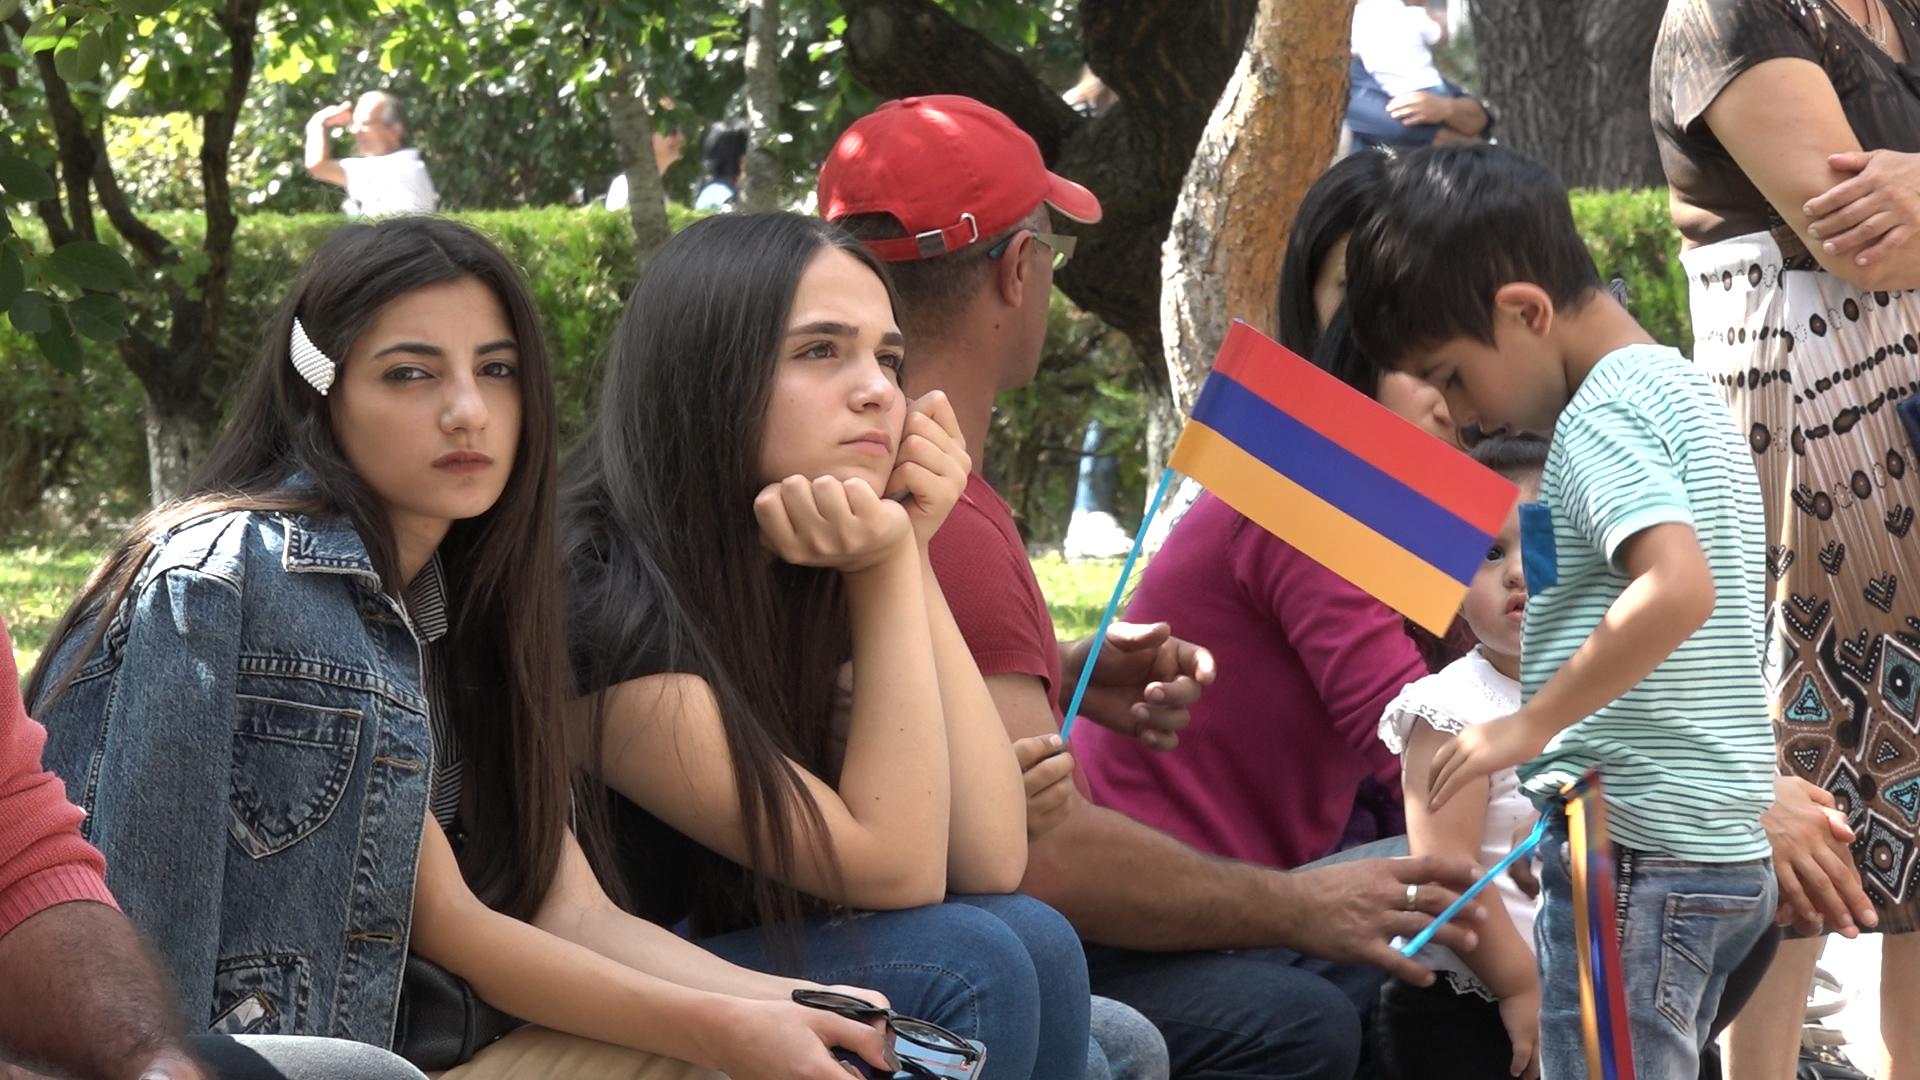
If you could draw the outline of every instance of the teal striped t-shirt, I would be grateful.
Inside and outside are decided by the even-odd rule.
[[[1553,574],[1528,563],[1530,597],[1523,630],[1522,689],[1529,700],[1587,639],[1631,580],[1621,571],[1622,544],[1656,524],[1681,523],[1693,527],[1710,567],[1717,599],[1708,621],[1635,688],[1553,737],[1542,754],[1518,769],[1526,791],[1537,799],[1551,796],[1590,767],[1601,769],[1613,839],[1624,846],[1704,862],[1748,861],[1771,854],[1758,818],[1772,800],[1774,744],[1762,671],[1766,594],[1763,502],[1749,451],[1731,415],[1705,378],[1675,350],[1639,344],[1608,353],[1590,373],[1557,420],[1540,487],[1544,515],[1534,512],[1533,528],[1551,519]],[[1537,536],[1526,540],[1538,554]]]

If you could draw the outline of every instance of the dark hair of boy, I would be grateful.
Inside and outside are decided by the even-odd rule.
[[[1290,233],[1277,288],[1274,323],[1278,342],[1302,357],[1314,357],[1324,330],[1318,324],[1313,291],[1324,263],[1339,242],[1348,238],[1379,200],[1391,154],[1378,150],[1366,150],[1351,155],[1334,164],[1312,185],[1300,205]],[[1372,384],[1358,388],[1372,396]]]
[[[1523,281],[1542,288],[1559,310],[1575,309],[1601,289],[1602,282],[1572,217],[1566,188],[1550,170],[1510,150],[1483,145],[1425,148],[1390,161],[1376,212],[1355,230],[1347,252],[1348,303],[1366,316],[1355,321],[1355,335],[1361,349],[1384,364],[1395,365],[1407,352],[1465,338],[1490,346],[1494,340],[1494,293],[1504,285]]]
[[[1333,312],[1324,329],[1320,330],[1309,358],[1314,365],[1326,371],[1353,389],[1371,398],[1377,397],[1382,367],[1360,350],[1354,338],[1352,321],[1348,306],[1343,302]]]
[[[62,693],[103,639],[111,620],[95,617],[118,608],[130,594],[146,561],[171,529],[196,518],[235,510],[340,517],[352,524],[388,592],[402,594],[393,529],[380,500],[350,465],[336,440],[328,399],[315,391],[289,359],[294,318],[327,356],[344,358],[384,305],[412,292],[450,282],[476,280],[490,289],[511,321],[522,368],[522,417],[512,473],[494,506],[477,517],[453,522],[439,548],[449,592],[449,632],[424,648],[437,669],[459,673],[446,681],[447,708],[476,798],[459,864],[469,886],[489,907],[521,919],[531,918],[547,895],[561,855],[572,773],[558,722],[573,689],[558,642],[563,634],[557,528],[557,408],[543,331],[528,283],[512,259],[474,228],[435,216],[401,216],[339,226],[319,246],[263,328],[260,346],[228,423],[181,497],[148,512],[119,540],[56,626],[26,688],[27,700],[41,713]],[[63,642],[91,620],[88,638],[67,670],[51,670]]]
[[[1544,470],[1550,446],[1549,440],[1529,433],[1502,434],[1481,437],[1469,452],[1473,460],[1510,480],[1518,481],[1537,476]]]

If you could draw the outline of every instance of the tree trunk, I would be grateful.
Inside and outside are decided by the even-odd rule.
[[[671,235],[659,172],[652,146],[654,129],[645,77],[628,56],[617,59],[607,102],[609,122],[628,185],[628,209],[633,228],[637,271],[644,268],[652,255]]]
[[[189,480],[210,447],[219,425],[218,411],[200,395],[183,400],[157,394],[150,389],[147,397],[146,428],[151,498],[155,506],[177,498],[185,492]]]
[[[749,149],[740,197],[740,209],[748,213],[778,209],[778,166],[771,146],[778,133],[780,95],[779,72],[780,0],[749,0],[749,35],[745,56]]]
[[[1189,411],[1232,319],[1241,319],[1270,334],[1276,284],[1295,209],[1314,179],[1323,171],[1336,145],[1345,96],[1351,5],[1344,0],[1262,0],[1237,67],[1215,109],[1191,161],[1162,253],[1161,330],[1173,400],[1181,415]]]
[[[1501,142],[1549,166],[1571,187],[1621,188],[1659,186],[1665,182],[1649,122],[1650,60],[1666,0],[1594,0],[1588,4],[1560,0],[1473,0],[1471,24],[1483,91],[1499,118],[1495,133]]]

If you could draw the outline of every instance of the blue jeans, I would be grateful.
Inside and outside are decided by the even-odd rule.
[[[823,983],[856,985],[883,992],[899,1012],[936,1023],[987,1046],[990,1075],[1074,1080],[1085,1075],[1089,1065],[1089,993],[1086,963],[1077,937],[1064,918],[1044,904],[1025,895],[955,896],[943,905],[809,922],[800,929],[801,968],[783,973]],[[778,970],[776,940],[758,928],[701,939],[700,945],[737,964],[762,971]]]
[[[1728,978],[1771,926],[1777,899],[1777,881],[1770,859],[1735,863],[1703,863],[1615,847],[1622,969],[1636,1075],[1651,1078],[1694,1077]],[[1534,932],[1542,976],[1541,1051],[1543,1080],[1577,1080],[1586,1076],[1581,1022],[1569,844],[1564,817],[1550,825],[1541,856],[1541,902]]]
[[[1315,958],[1282,947],[1186,952],[1151,952],[1088,944],[1087,956],[1095,992],[1130,1004],[1157,1024],[1165,1038],[1174,1080],[1352,1080],[1362,1059],[1362,1022],[1372,1010],[1387,975],[1375,968]],[[1407,854],[1406,837],[1392,837],[1333,854],[1300,869]]]
[[[1087,1080],[1168,1080],[1170,1072],[1168,1051],[1164,1039],[1158,1029],[1138,1011],[1113,999],[1095,996],[1092,1000],[1092,1043],[1088,1053]]]
[[[342,1039],[293,1036],[230,1036],[206,1034],[193,1037],[191,1046],[217,1080],[425,1080],[423,1073],[407,1062],[381,1048]]]

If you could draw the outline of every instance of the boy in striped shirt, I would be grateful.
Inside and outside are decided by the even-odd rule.
[[[1431,787],[1436,808],[1468,781],[1514,765],[1536,804],[1548,809],[1562,785],[1592,767],[1602,772],[1619,869],[1622,955],[1634,1056],[1641,1077],[1693,1077],[1726,978],[1772,922],[1778,889],[1759,817],[1772,800],[1773,745],[1762,672],[1766,599],[1763,505],[1748,448],[1714,389],[1677,351],[1657,344],[1603,287],[1573,222],[1564,187],[1543,167],[1497,147],[1421,150],[1393,162],[1377,215],[1354,232],[1348,258],[1349,300],[1361,349],[1442,389],[1457,424],[1552,435],[1538,502],[1522,511],[1528,602],[1522,646],[1523,706],[1511,716],[1464,731],[1434,757]],[[1542,899],[1535,940],[1542,970],[1541,1058],[1545,1080],[1579,1077],[1584,1071],[1564,816],[1557,815],[1542,849]]]

